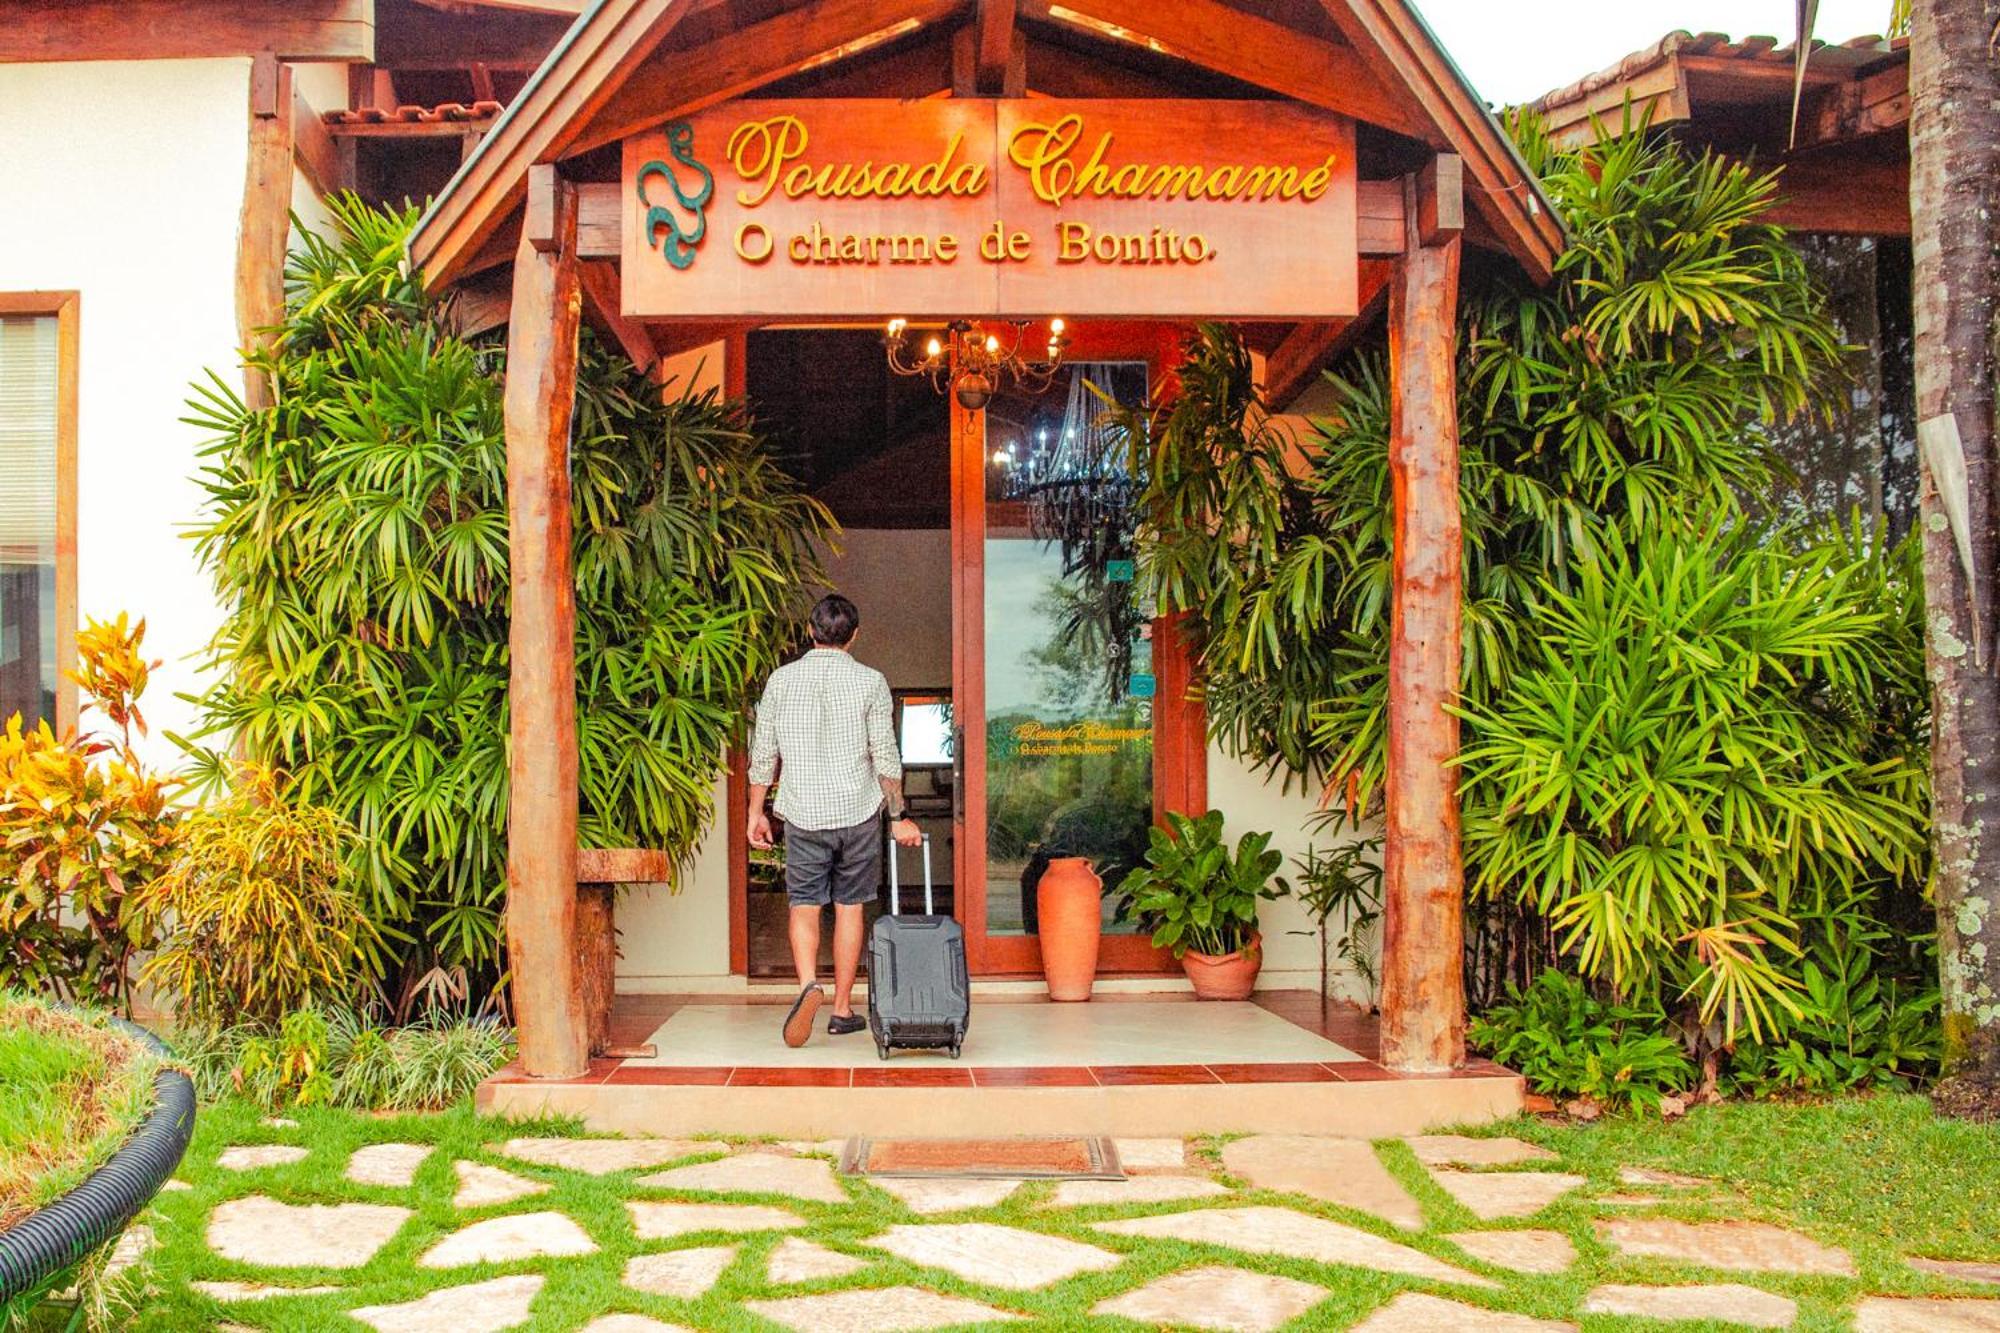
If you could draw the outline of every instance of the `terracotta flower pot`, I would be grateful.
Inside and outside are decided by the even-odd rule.
[[[1040,946],[1049,997],[1056,1001],[1089,1001],[1098,961],[1102,927],[1102,881],[1083,857],[1062,857],[1051,860],[1038,885]]]
[[[1251,994],[1262,963],[1261,935],[1253,930],[1246,947],[1227,955],[1211,956],[1191,950],[1182,957],[1182,965],[1198,1000],[1246,1000]]]

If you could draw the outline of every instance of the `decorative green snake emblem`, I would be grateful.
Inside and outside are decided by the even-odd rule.
[[[686,121],[676,121],[665,127],[672,158],[697,172],[702,183],[692,194],[683,189],[673,169],[662,159],[651,160],[639,169],[635,181],[638,200],[648,208],[643,230],[649,248],[658,242],[665,262],[679,271],[690,267],[706,230],[705,208],[715,192],[713,172],[693,156],[693,127]],[[653,204],[646,191],[649,178],[657,175],[667,182],[680,205],[694,216],[692,226],[687,228],[671,207]]]

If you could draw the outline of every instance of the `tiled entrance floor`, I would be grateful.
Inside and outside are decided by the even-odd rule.
[[[690,1004],[675,1011],[645,1039],[658,1049],[655,1058],[627,1060],[623,1068],[757,1066],[780,1068],[993,1068],[1362,1063],[1361,1055],[1254,1003],[1152,1003],[1099,1001],[1084,1004],[978,1003],[958,1062],[942,1051],[897,1051],[881,1062],[869,1033],[832,1038],[821,1028],[803,1048],[784,1047],[778,1029],[785,1006]]]
[[[580,1115],[593,1129],[658,1134],[714,1131],[816,1138],[857,1133],[963,1136],[1098,1132],[1134,1135],[1234,1131],[1331,1133],[1376,1137],[1506,1116],[1521,1106],[1521,1079],[1493,1062],[1476,1059],[1450,1074],[1405,1075],[1381,1067],[1376,1019],[1306,992],[1260,992],[1249,1004],[1199,1003],[1184,994],[1106,994],[1078,1006],[1017,994],[977,994],[963,1058],[903,1052],[881,1061],[867,1033],[832,1039],[822,1031],[798,1051],[783,1046],[777,1031],[792,994],[775,989],[741,997],[620,995],[610,1038],[618,1048],[653,1043],[652,1057],[593,1060],[587,1074],[572,1080],[535,1080],[510,1067],[482,1084],[478,1104],[490,1113]]]

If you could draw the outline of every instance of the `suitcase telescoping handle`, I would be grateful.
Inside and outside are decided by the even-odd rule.
[[[891,916],[899,914],[899,848],[891,834],[887,841],[887,854],[891,899],[889,908]],[[925,833],[921,835],[921,844],[924,882],[924,915],[934,915],[930,835]]]

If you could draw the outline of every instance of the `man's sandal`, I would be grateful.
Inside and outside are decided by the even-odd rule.
[[[795,1048],[802,1047],[811,1036],[817,1014],[824,1000],[822,988],[815,982],[803,988],[788,1014],[782,1029],[784,1042],[789,1047]]]

